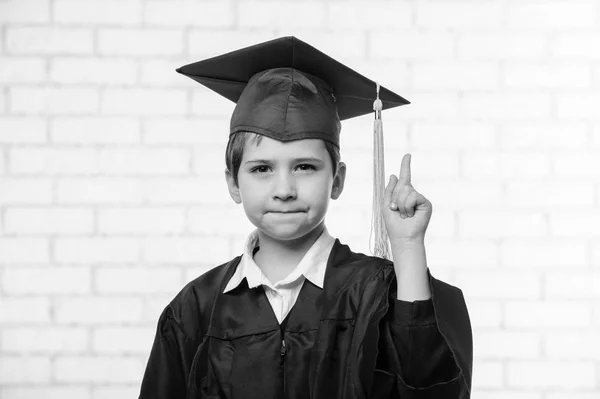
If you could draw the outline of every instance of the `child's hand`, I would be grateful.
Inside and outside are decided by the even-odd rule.
[[[395,175],[391,175],[385,191],[382,211],[387,232],[391,243],[410,243],[424,240],[425,233],[432,214],[432,205],[430,201],[414,189],[411,182],[410,154],[405,154],[402,160],[399,179]]]

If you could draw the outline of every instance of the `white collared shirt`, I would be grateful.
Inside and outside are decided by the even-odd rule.
[[[246,241],[244,253],[232,277],[225,288],[224,293],[233,290],[246,278],[249,288],[255,288],[262,285],[277,319],[280,324],[290,312],[296,301],[303,284],[306,279],[323,290],[326,265],[335,240],[328,232],[325,227],[323,232],[288,276],[274,284],[270,282],[259,267],[254,261],[253,256],[254,249],[258,246],[258,234],[256,230],[249,235]]]

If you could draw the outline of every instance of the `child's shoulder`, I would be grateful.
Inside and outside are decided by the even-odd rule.
[[[186,330],[186,334],[191,336],[198,332],[201,325],[209,319],[211,306],[218,291],[222,281],[229,270],[239,262],[240,256],[218,266],[214,267],[188,283],[179,291],[166,307],[161,317],[165,321],[168,319]]]
[[[336,268],[338,272],[354,280],[368,280],[377,276],[388,275],[393,271],[393,262],[379,257],[368,255],[358,252],[353,252],[348,245],[342,244],[337,240],[333,248],[332,257],[332,267]]]

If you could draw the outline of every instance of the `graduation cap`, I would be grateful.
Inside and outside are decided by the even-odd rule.
[[[373,213],[374,255],[389,257],[389,249],[381,212],[384,182],[381,110],[409,104],[407,100],[353,70],[299,39],[290,36],[268,41],[184,66],[175,70],[236,103],[230,124],[230,136],[242,132],[252,132],[283,142],[302,139],[320,139],[330,142],[339,147],[340,121],[370,113],[375,111],[374,141],[375,175]]]

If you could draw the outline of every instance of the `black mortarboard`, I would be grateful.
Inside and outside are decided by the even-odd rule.
[[[281,141],[287,141],[310,138],[320,138],[339,145],[340,121],[373,112],[373,102],[376,96],[376,83],[295,37],[284,37],[248,47],[181,67],[176,71],[193,79],[237,104],[231,119],[230,134],[241,132],[254,132]],[[379,94],[385,109],[410,103],[405,99],[381,86]]]
[[[237,104],[231,118],[230,135],[242,132],[253,132],[282,142],[303,139],[321,139],[332,143],[339,147],[340,120],[375,112],[374,137],[374,191],[372,228],[373,254],[389,258],[389,246],[381,210],[383,202],[384,174],[383,144],[381,118],[381,110],[409,104],[407,100],[383,87],[295,37],[283,37],[183,66],[176,71],[193,79]]]

